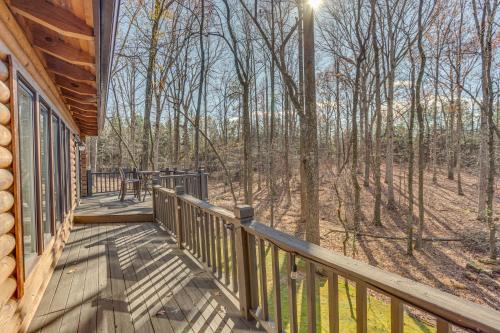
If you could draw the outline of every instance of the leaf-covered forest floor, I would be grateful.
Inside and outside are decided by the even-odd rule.
[[[449,180],[446,175],[446,170],[440,170],[437,185],[432,184],[432,173],[426,170],[424,191],[425,211],[424,238],[462,239],[458,241],[441,241],[425,242],[423,250],[415,251],[413,257],[406,255],[406,240],[389,239],[366,236],[359,237],[356,241],[354,258],[383,269],[440,289],[465,299],[500,310],[500,274],[488,271],[480,273],[465,266],[471,263],[480,264],[480,260],[487,258],[488,244],[487,225],[476,219],[478,195],[476,175],[466,171],[462,172],[462,179],[464,196],[458,196],[456,180]],[[362,173],[358,178],[361,188],[361,201],[363,216],[360,232],[364,234],[387,237],[405,237],[407,226],[407,215],[406,166],[402,168],[395,166],[394,174],[395,198],[398,207],[394,210],[387,209],[386,184],[383,184],[382,195],[382,227],[373,226],[374,185],[372,177],[369,188],[362,186],[363,180]],[[346,181],[347,176],[336,179],[323,162],[320,173],[320,216],[321,246],[342,253],[343,249],[342,242],[344,237],[342,225],[337,218],[338,199],[335,194],[333,181],[337,181],[337,185],[341,190],[343,212],[350,212],[352,206],[349,193],[351,186]],[[283,187],[280,173],[277,181],[275,221],[275,228],[302,238],[304,234],[304,225],[300,221],[300,197],[298,171],[295,167],[292,171],[291,188],[291,200],[288,199]],[[212,203],[231,209],[233,204],[231,195],[220,174],[212,173],[209,179],[209,196]],[[258,175],[254,179],[254,205],[257,217],[260,222],[269,224],[270,199],[265,185],[266,179],[261,176],[262,190],[258,190]],[[499,229],[498,216],[500,206],[498,181],[496,185],[495,208],[497,230]],[[415,198],[414,215],[418,222],[417,187],[417,174],[414,179]],[[234,181],[236,193],[241,199],[244,193],[240,190],[238,182]],[[346,250],[349,256],[353,257],[352,237]],[[382,181],[385,173],[383,169]]]

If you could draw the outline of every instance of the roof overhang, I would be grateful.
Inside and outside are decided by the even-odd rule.
[[[6,0],[9,6],[41,60],[80,129],[82,135],[90,136],[97,135],[99,131],[103,127],[106,111],[108,83],[110,79],[120,0]]]

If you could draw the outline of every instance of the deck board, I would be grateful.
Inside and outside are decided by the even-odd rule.
[[[152,217],[153,213],[151,196],[146,196],[145,201],[136,199],[128,195],[124,201],[119,201],[117,193],[103,193],[101,194],[95,194],[89,197],[82,198],[78,207],[75,211],[75,215],[74,219],[75,223],[102,223],[109,222],[113,223],[122,222],[152,222]]]
[[[178,249],[175,242],[157,225],[149,222],[131,223],[77,224],[71,233],[67,244],[52,276],[37,312],[28,331],[56,333],[63,332],[202,332],[259,331],[240,316],[236,306],[219,290],[209,274],[196,263],[183,251]]]

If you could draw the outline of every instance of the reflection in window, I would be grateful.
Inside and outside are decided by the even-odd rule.
[[[52,116],[52,136],[53,158],[54,184],[53,197],[55,208],[55,215],[56,225],[60,225],[61,221],[61,212],[60,179],[60,166],[61,160],[60,155],[58,135],[59,131],[59,124],[57,116]]]
[[[44,244],[46,245],[50,242],[51,236],[51,225],[50,192],[49,154],[50,152],[49,139],[49,116],[47,108],[41,104],[39,135],[40,133],[40,153],[41,175],[41,194],[42,216],[42,227],[44,238]]]
[[[21,187],[23,232],[24,256],[25,262],[37,255],[37,237],[35,201],[34,154],[34,124],[33,120],[34,104],[34,95],[25,87],[19,83],[18,98],[19,128],[20,171],[21,173]]]

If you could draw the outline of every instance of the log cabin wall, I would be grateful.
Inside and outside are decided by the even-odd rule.
[[[83,197],[87,196],[87,186],[88,182],[87,177],[87,152],[85,149],[84,151],[80,151],[80,196]]]
[[[19,269],[16,258],[19,256],[16,245],[16,233],[18,233],[18,229],[15,225],[15,220],[18,214],[14,205],[15,199],[15,192],[17,189],[14,185],[14,173],[15,165],[13,156],[11,110],[13,101],[12,90],[12,72],[11,59],[3,56],[0,60],[0,132],[1,136],[0,141],[0,195],[0,327],[5,327],[9,331],[14,331],[19,319],[16,313],[18,306],[16,291],[18,287],[17,275]]]
[[[23,44],[21,31],[5,25],[0,17],[0,180],[0,327],[3,333],[25,331],[29,325],[43,294],[72,227],[73,211],[76,206],[76,146],[72,135],[80,131],[70,113],[51,88],[52,83],[44,78],[44,70],[37,65],[37,60],[31,47]],[[25,277],[23,261],[23,243],[22,224],[20,213],[21,201],[17,191],[20,187],[17,146],[18,138],[16,134],[18,123],[17,105],[18,77],[24,78],[32,87],[39,97],[61,121],[65,123],[71,133],[69,141],[70,191],[70,206],[60,226],[56,229],[50,242],[44,246],[43,252],[38,255],[36,263]],[[0,8],[1,17],[6,13]],[[0,0],[0,7],[4,5],[2,0]],[[21,34],[18,37],[16,31]]]
[[[22,332],[26,330],[37,308],[72,227],[74,210],[78,203],[78,196],[87,189],[84,183],[78,194],[78,167],[86,169],[85,151],[79,167],[77,137],[97,134],[104,121],[105,107],[119,4],[119,0],[58,0],[50,1],[28,0],[0,0],[0,325],[1,333]],[[24,197],[26,183],[29,189]],[[80,172],[84,179],[87,172]]]

